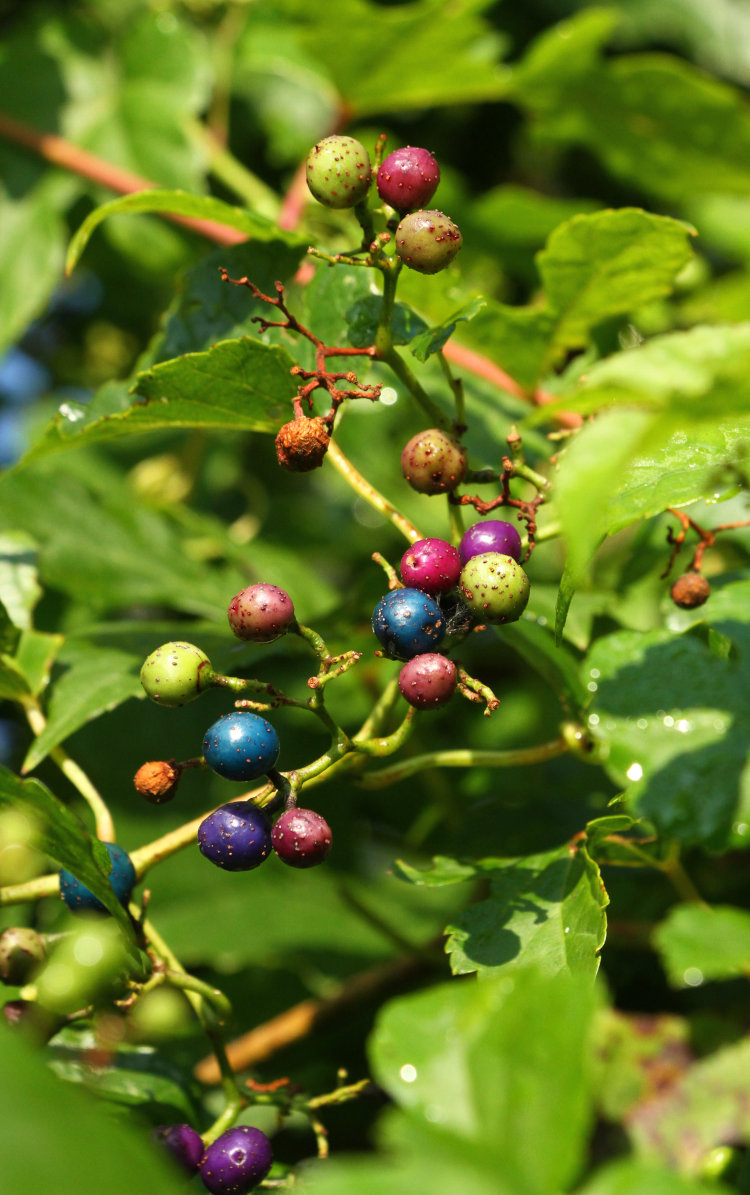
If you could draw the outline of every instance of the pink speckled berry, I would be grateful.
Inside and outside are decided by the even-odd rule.
[[[438,538],[428,538],[415,541],[402,556],[400,571],[404,584],[434,596],[448,592],[457,585],[461,567],[461,562],[458,550],[446,541]]]
[[[505,623],[517,620],[523,612],[529,599],[530,586],[528,577],[520,564],[509,555],[489,552],[472,557],[462,568],[459,584],[462,598],[468,607],[484,621],[491,623]]]
[[[462,236],[456,224],[441,211],[420,209],[404,216],[397,228],[395,235],[396,252],[406,266],[422,274],[431,275],[441,271],[453,261],[462,246]]]
[[[399,674],[398,683],[399,690],[408,703],[418,709],[432,709],[443,705],[451,699],[457,685],[457,672],[455,664],[444,655],[437,653],[425,653],[414,657],[403,666]]]
[[[258,583],[241,590],[231,601],[228,608],[228,617],[230,626],[234,634],[242,640],[258,643],[270,643],[286,633],[295,622],[295,614],[293,604],[287,593],[276,585],[265,583]]]
[[[384,159],[377,173],[377,189],[381,199],[401,213],[423,208],[434,195],[440,180],[439,166],[433,155],[423,148],[406,146],[392,152]]]
[[[292,867],[303,869],[315,866],[323,862],[331,848],[332,836],[330,827],[322,816],[313,810],[304,808],[292,808],[281,814],[274,825],[271,836],[272,845],[275,852],[282,861]]]
[[[401,453],[401,466],[403,475],[412,488],[423,494],[437,494],[454,490],[463,480],[467,467],[467,457],[464,448],[440,428],[431,428],[417,434],[408,441]]]

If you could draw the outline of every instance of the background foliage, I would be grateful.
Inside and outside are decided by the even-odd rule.
[[[325,867],[298,874],[271,861],[256,873],[228,877],[188,848],[149,871],[150,917],[183,964],[230,996],[238,1035],[306,1000],[346,1000],[309,1035],[246,1068],[258,1084],[284,1077],[311,1095],[372,1075],[374,1095],[322,1111],[333,1157],[318,1163],[309,1120],[257,1103],[241,1115],[274,1135],[277,1180],[299,1162],[298,1189],[323,1193],[675,1195],[750,1189],[747,1008],[750,937],[748,735],[750,540],[747,527],[723,531],[704,559],[713,595],[698,611],[677,610],[669,600],[670,506],[708,527],[746,520],[750,268],[750,16],[740,0],[625,0],[602,7],[566,0],[303,4],[297,0],[84,0],[65,6],[8,2],[0,6],[0,447],[0,693],[3,703],[0,809],[35,809],[52,864],[70,864],[111,904],[88,814],[56,764],[63,745],[102,791],[130,852],[227,799],[227,785],[211,773],[186,772],[177,803],[154,809],[134,795],[131,776],[144,760],[195,756],[206,726],[228,706],[220,691],[178,712],[145,701],[137,675],[145,655],[171,637],[199,643],[222,671],[256,673],[294,691],[310,673],[302,642],[239,646],[225,625],[227,600],[257,579],[280,584],[336,651],[363,650],[364,661],[330,690],[331,709],[350,729],[362,722],[396,665],[374,657],[369,617],[385,585],[371,552],[399,561],[404,540],[330,467],[299,477],[278,469],[271,435],[289,416],[294,360],[309,366],[308,346],[280,330],[258,335],[250,292],[220,283],[219,266],[269,291],[281,279],[297,316],[328,343],[369,344],[377,319],[368,271],[340,267],[299,275],[309,243],[344,252],[358,234],[349,217],[314,205],[295,172],[313,142],[337,127],[366,142],[427,145],[442,163],[438,203],[462,228],[464,247],[456,265],[433,279],[403,272],[396,325],[403,352],[439,406],[450,399],[437,350],[459,344],[486,359],[481,376],[463,367],[471,466],[496,467],[515,422],[531,463],[554,482],[529,568],[533,596],[520,623],[467,639],[461,659],[502,698],[492,719],[461,700],[422,718],[395,764],[438,750],[503,751],[556,741],[563,722],[584,728],[594,747],[499,771],[471,755],[468,766],[397,771],[394,783],[332,775],[310,800],[332,825],[335,847]],[[14,1194],[50,1183],[67,1192],[180,1188],[147,1139],[149,1126],[176,1119],[205,1127],[217,1113],[217,1093],[192,1075],[208,1047],[185,1004],[167,1033],[122,1044],[109,1067],[91,1066],[91,1028],[64,1031],[42,1053],[0,1033],[3,1170]],[[407,489],[397,455],[425,418],[396,384],[396,403],[348,405],[335,438],[360,471],[428,536],[447,533],[445,503]],[[121,199],[51,142],[30,150],[13,121],[56,136],[158,189]],[[321,752],[320,733],[293,708],[274,713],[287,770]],[[4,923],[60,928],[59,901],[2,908]],[[221,245],[154,212],[211,220],[225,230]],[[595,416],[568,438],[558,412]],[[23,713],[41,702],[47,719],[31,733]],[[395,384],[381,365],[359,378]],[[353,976],[377,975],[357,998]]]

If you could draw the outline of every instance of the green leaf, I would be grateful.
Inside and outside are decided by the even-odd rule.
[[[285,8],[301,21],[298,37],[312,59],[324,64],[349,110],[359,116],[386,111],[401,113],[410,109],[499,98],[507,89],[508,72],[496,64],[505,41],[481,16],[489,0],[460,0],[447,10],[442,0],[424,0],[376,10],[378,53],[372,54],[373,7],[364,0],[341,0],[335,9],[319,9],[311,22],[309,8],[299,0],[288,0]]]
[[[30,1046],[22,1036],[5,1030],[0,1035],[0,1057],[4,1079],[0,1089],[0,1116],[3,1126],[3,1182],[8,1192],[53,1190],[59,1195],[80,1195],[102,1189],[103,1175],[108,1195],[132,1195],[134,1189],[157,1190],[163,1195],[177,1195],[184,1190],[184,1180],[170,1163],[154,1149],[142,1127],[121,1125],[87,1093],[73,1090],[51,1074],[38,1050]],[[44,1125],[44,1148],[39,1148],[39,1126]]]
[[[69,667],[56,682],[47,711],[47,724],[39,736],[32,742],[21,769],[27,773],[37,767],[50,751],[81,727],[129,698],[143,695],[138,673],[140,661],[131,654],[113,649],[106,649],[84,642],[68,643],[61,659]]]
[[[691,634],[676,635],[662,629],[643,634],[625,631],[604,637],[590,651],[584,669],[596,687],[588,720],[593,733],[605,745],[603,764],[616,785],[623,787],[627,809],[651,820],[666,837],[715,849],[744,844],[750,805],[746,760],[749,729],[746,696],[750,682],[750,629],[745,621],[728,621],[720,608],[703,616],[730,632],[738,656],[729,660],[717,656],[703,639]]]
[[[13,200],[0,191],[0,274],[4,280],[0,292],[0,354],[16,341],[35,317],[40,314],[59,281],[62,269],[66,231],[60,211],[60,182],[47,177],[21,199]]]
[[[553,359],[566,350],[585,346],[591,329],[611,317],[625,314],[669,293],[676,277],[693,255],[688,240],[695,230],[679,221],[632,208],[576,216],[559,227],[551,235],[544,250],[536,256],[548,306],[557,316],[548,356]]]
[[[573,853],[567,845],[541,855],[505,860],[483,860],[476,864],[490,881],[490,898],[471,905],[446,927],[447,941],[446,948],[454,974],[480,973],[481,977],[534,963],[545,975],[561,972],[595,976],[599,963],[598,953],[604,942],[606,921],[604,914],[607,898],[598,868],[582,847]]]
[[[368,294],[351,306],[346,313],[349,322],[348,337],[351,344],[355,347],[366,347],[374,343],[382,304],[382,297]],[[404,345],[421,338],[427,326],[424,320],[405,304],[396,301],[394,305],[391,327],[392,340],[395,345]]]
[[[43,784],[36,779],[22,780],[6,768],[0,765],[0,807],[27,810],[32,818],[36,833],[35,845],[59,864],[74,874],[106,907],[114,916],[126,934],[128,940],[132,940],[132,929],[127,913],[114,894],[108,879],[111,863],[105,847],[90,835],[76,816]]]
[[[402,860],[396,860],[392,870],[399,878],[416,885],[429,887],[460,883],[477,877],[481,871],[481,862],[471,863],[460,861],[451,857],[434,856],[430,868],[423,869],[417,868]]]
[[[66,273],[71,273],[77,264],[94,230],[108,217],[115,214],[153,212],[180,216],[209,221],[244,234],[247,238],[262,242],[279,241],[290,246],[303,246],[303,240],[295,234],[281,230],[273,221],[245,209],[236,207],[214,197],[195,195],[184,191],[153,188],[124,196],[101,205],[89,214],[73,236],[69,246],[66,261]]]
[[[674,1167],[687,1175],[699,1173],[707,1152],[715,1146],[750,1142],[750,1110],[747,1099],[747,1076],[750,1063],[750,1039],[745,1038],[696,1063],[662,1093],[655,1095],[631,1111],[628,1120],[628,1131],[640,1157]]]
[[[87,1031],[56,1039],[49,1047],[51,1069],[66,1082],[83,1086],[95,1094],[115,1104],[141,1108],[153,1122],[185,1122],[194,1124],[197,1118],[196,1109],[185,1089],[185,1076],[150,1046],[118,1046],[107,1068],[93,1069],[89,1063],[90,1052],[97,1046],[94,1032]]]
[[[684,904],[674,907],[653,933],[653,940],[672,985],[676,987],[696,986],[696,982],[736,978],[750,973],[750,913],[732,906]]]
[[[65,636],[32,630],[22,632],[16,651],[15,660],[25,679],[30,693],[38,697],[48,684],[52,667],[64,641]]]
[[[563,645],[556,646],[553,633],[541,622],[528,614],[508,627],[497,627],[496,631],[502,641],[512,648],[547,681],[552,689],[558,696],[565,711],[573,718],[577,718],[588,703],[589,696],[580,678],[578,661],[569,648]]]
[[[485,308],[461,335],[468,345],[485,355],[494,364],[506,373],[525,390],[532,391],[544,371],[547,354],[555,323],[554,314],[544,306],[514,307],[488,301]]]
[[[8,530],[0,535],[0,598],[13,624],[20,629],[31,629],[31,614],[41,594],[37,573],[37,545],[25,531]]]
[[[658,1166],[645,1161],[625,1159],[608,1165],[600,1169],[581,1188],[577,1188],[576,1195],[729,1195],[731,1188],[715,1181],[700,1182],[681,1175],[671,1168]]]
[[[412,340],[411,345],[411,352],[419,362],[425,362],[429,356],[441,351],[448,340],[455,330],[458,323],[471,321],[486,307],[486,300],[479,298],[471,300],[439,325],[428,329]]]
[[[695,1060],[690,1039],[690,1025],[686,1019],[674,1015],[650,1014],[627,1014],[614,1009],[607,1009],[597,1019],[595,1030],[594,1063],[595,1098],[598,1109],[606,1121],[616,1124],[626,1122],[630,1111],[641,1102],[647,1100],[664,1082],[663,1076],[676,1077]]]
[[[578,1170],[589,1121],[587,1078],[580,1061],[585,1051],[593,1009],[593,984],[564,975],[544,976],[531,968],[479,984],[453,982],[393,1000],[379,1015],[369,1046],[374,1078],[400,1106],[433,1125],[441,1125],[474,1145],[484,1145],[496,1152],[499,1172],[518,1179],[527,1195],[542,1194],[566,1185]]]

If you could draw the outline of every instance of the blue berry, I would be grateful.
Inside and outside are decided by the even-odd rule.
[[[276,765],[280,748],[279,739],[273,726],[262,717],[248,711],[236,711],[221,716],[206,732],[203,742],[203,756],[209,767],[220,775],[228,779],[240,781],[249,781],[265,774]]]
[[[165,1147],[181,1168],[191,1174],[196,1172],[204,1152],[203,1142],[197,1131],[187,1124],[159,1125],[152,1131],[154,1140]]]
[[[230,1193],[234,1195],[245,1195],[260,1183],[270,1170],[273,1158],[269,1140],[261,1130],[248,1126],[237,1126],[224,1133],[207,1147],[200,1163],[200,1174],[205,1187],[215,1195]]]
[[[373,612],[372,629],[389,656],[405,659],[430,651],[437,647],[443,639],[446,629],[445,620],[437,603],[432,597],[414,588],[400,588],[389,591],[380,601]]]
[[[271,826],[264,813],[249,801],[239,801],[222,806],[203,819],[198,831],[198,845],[203,855],[216,865],[230,871],[248,871],[258,866],[268,857],[271,847]]]
[[[121,847],[111,843],[104,843],[110,857],[112,865],[109,875],[109,881],[116,895],[122,904],[126,904],[136,883],[135,871],[130,857]],[[91,910],[106,912],[106,908],[90,890],[70,872],[64,868],[59,871],[60,896],[68,908],[74,911]]]

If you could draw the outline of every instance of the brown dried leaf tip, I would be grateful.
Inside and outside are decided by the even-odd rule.
[[[181,770],[175,765],[174,761],[151,761],[143,764],[136,773],[134,779],[134,785],[137,792],[147,800],[154,804],[166,803],[174,797],[181,774]]]
[[[276,437],[276,448],[279,464],[288,471],[297,472],[306,472],[321,466],[329,446],[330,436],[327,420],[323,416],[309,417],[302,416],[282,426]]]
[[[677,579],[672,586],[670,592],[673,601],[679,608],[692,609],[704,605],[710,594],[710,584],[701,574],[693,572],[687,572]]]

